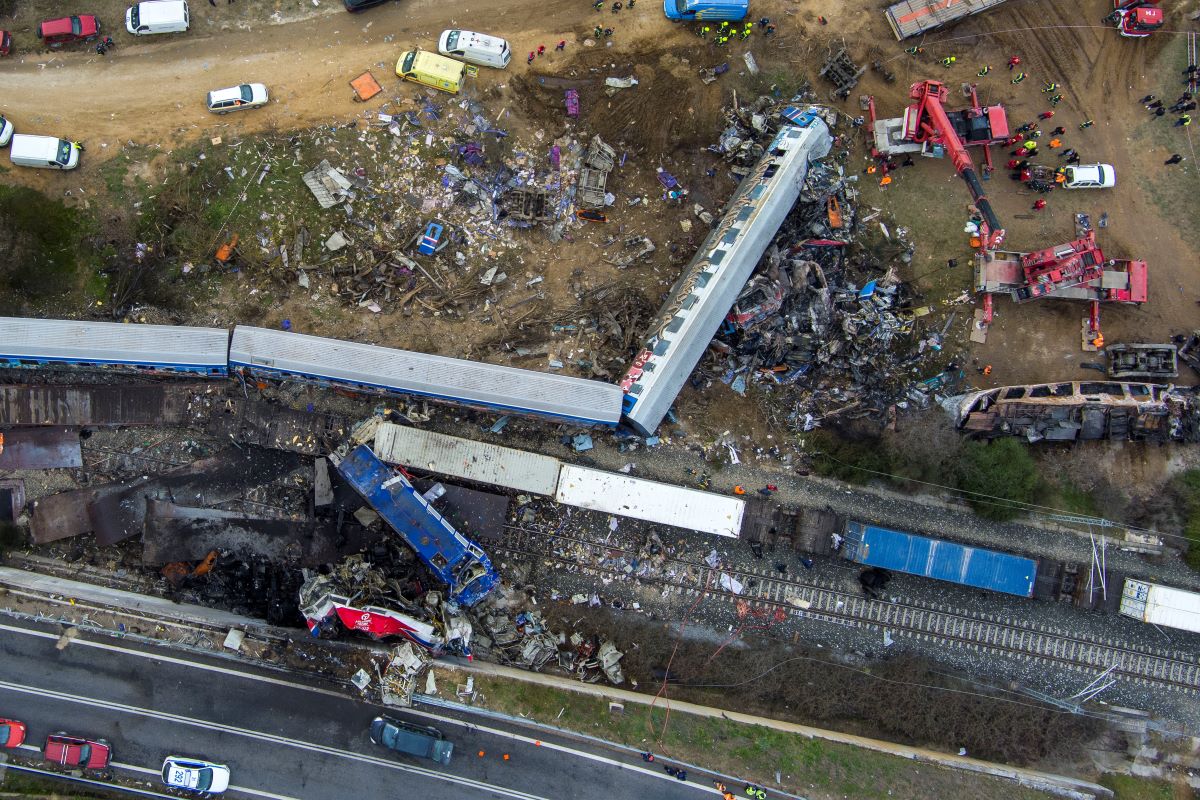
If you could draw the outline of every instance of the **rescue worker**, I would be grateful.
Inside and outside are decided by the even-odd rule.
[[[988,364],[982,369],[982,374],[986,376],[990,376],[992,369],[992,365]],[[1039,201],[1044,202],[1045,201]]]
[[[719,27],[719,32],[724,34],[730,26],[728,21],[722,21]]]
[[[612,4],[611,9],[611,14],[617,14],[622,8],[624,4],[618,0]]]
[[[892,181],[891,175],[884,175],[879,184],[882,189],[889,185]]]
[[[602,27],[597,25],[594,29],[593,34],[593,38],[598,39],[602,37],[603,31]]]
[[[940,63],[947,68],[951,67],[957,60],[956,56],[950,55],[952,56],[947,56],[941,59]]]
[[[1052,118],[1054,115],[1054,111],[1047,111],[1039,113],[1039,120],[1046,120]]]
[[[717,38],[717,44],[721,46],[725,46],[729,40],[729,36],[724,35]]]
[[[877,171],[877,167],[874,163],[865,168],[864,172],[867,174],[873,174]]]
[[[544,45],[539,45],[537,49],[537,56],[543,56],[546,49]]]
[[[1026,79],[1027,75],[1025,72],[1019,72],[1011,81],[1012,84],[1018,84],[1022,82]]]
[[[1188,114],[1183,114],[1177,121],[1175,124],[1175,127],[1185,127],[1190,125],[1192,120],[1191,116]]]
[[[1059,136],[1065,134],[1065,128],[1062,126],[1057,126],[1051,133],[1052,136]]]
[[[910,48],[906,48],[904,51],[914,57],[920,54],[924,54],[924,48],[915,46]]]
[[[776,30],[776,26],[772,23],[768,22],[764,29],[764,35],[769,36],[773,34]]]
[[[1164,162],[1164,165],[1170,165],[1177,164],[1183,161],[1185,159],[1179,154],[1173,154],[1169,159]]]
[[[707,39],[708,34],[710,31],[710,26],[705,25],[700,28],[699,33],[702,39]]]
[[[1055,182],[1060,185],[1065,184],[1066,178],[1065,172],[1060,170],[1056,171],[1055,178]]]
[[[594,11],[601,11],[604,5],[604,0],[597,0],[593,5]]]
[[[1080,129],[1086,129],[1091,127],[1095,124],[1093,119],[1088,119],[1078,125]]]
[[[535,55],[534,51],[530,51],[527,57],[527,65],[531,65],[535,59]]]
[[[1062,101],[1063,97],[1061,94],[1054,94],[1050,99],[1051,105],[1055,107]]]
[[[1018,56],[1014,55],[1008,59],[1007,68],[1011,71],[1022,62]]]
[[[743,41],[751,35],[754,24],[753,22],[746,22],[741,35]]]
[[[1039,199],[1033,204],[1032,209],[1038,211],[1043,210],[1047,204],[1046,200],[1042,199]],[[985,375],[989,373],[985,371]]]
[[[1144,105],[1148,104],[1152,102],[1157,99],[1155,95],[1150,94],[1142,98],[1140,102]]]
[[[1022,145],[1023,148],[1031,152],[1037,150],[1038,144],[1034,139],[1030,139],[1023,142]]]
[[[739,485],[735,485],[733,488],[733,494],[740,496],[746,494],[746,490],[743,486]]]
[[[642,757],[643,761],[649,763],[653,763],[655,760],[655,756],[650,752],[643,752]]]
[[[566,46],[566,40],[561,40],[556,46],[555,51],[564,51]]]
[[[1058,83],[1050,82],[1044,82],[1043,88],[1041,89],[1042,93],[1051,93],[1056,92],[1059,87]]]
[[[984,65],[977,73],[977,77],[983,77],[989,74],[992,68],[988,65]]]
[[[1060,139],[1054,138],[1049,141],[1048,146],[1051,149],[1056,149],[1061,146],[1062,143]]]
[[[604,37],[610,37],[614,34],[614,29],[610,28],[605,28],[603,32]]]

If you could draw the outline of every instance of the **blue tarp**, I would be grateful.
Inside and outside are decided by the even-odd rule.
[[[861,564],[1026,597],[1032,596],[1038,563],[1031,559],[862,524],[857,522],[847,522],[844,553],[848,559]]]

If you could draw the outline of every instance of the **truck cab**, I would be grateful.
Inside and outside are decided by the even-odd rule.
[[[739,21],[745,18],[748,12],[748,0],[664,0],[664,13],[667,18],[676,21]]]

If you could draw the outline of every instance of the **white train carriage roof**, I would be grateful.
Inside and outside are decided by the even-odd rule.
[[[740,535],[746,502],[738,498],[565,463],[561,468],[556,497],[557,502],[604,513],[613,514],[715,535],[736,538]]]
[[[330,381],[519,413],[540,415],[587,424],[615,425],[619,420],[622,392],[616,385],[571,377],[307,335],[238,325],[235,329],[229,354],[230,366]]]
[[[195,327],[20,318],[0,318],[0,359],[15,360],[68,362],[90,365],[126,365],[227,371],[229,333],[225,330]]]
[[[374,453],[385,462],[545,496],[555,495],[561,465],[558,459],[536,453],[465,439],[407,426],[383,422],[377,425],[374,437]]]

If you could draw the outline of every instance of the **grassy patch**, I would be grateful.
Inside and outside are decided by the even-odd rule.
[[[38,303],[61,298],[66,301],[80,283],[81,260],[78,245],[88,227],[87,218],[77,211],[32,189],[22,187],[0,186],[0,251],[5,253],[0,274],[0,312],[15,313],[24,301]]]
[[[1171,783],[1165,781],[1148,779],[1125,775],[1107,774],[1101,778],[1100,783],[1113,791],[1116,800],[1173,800],[1178,797]]]
[[[477,704],[498,711],[598,737],[757,782],[815,798],[875,799],[881,797],[970,797],[979,800],[1031,800],[1049,795],[983,776],[943,769],[856,747],[804,737],[759,726],[671,711],[668,719],[666,708],[627,704],[623,713],[610,713],[604,699],[528,683],[476,676]],[[777,770],[784,776],[781,786],[773,780]]]
[[[1046,488],[1046,496],[1041,500],[1042,504],[1071,513],[1085,516],[1098,517],[1104,516],[1092,492],[1082,489],[1068,481],[1061,483],[1051,483]]]
[[[42,800],[49,798],[56,800],[109,800],[120,797],[128,797],[124,793],[116,791],[108,791],[87,787],[64,780],[58,780],[20,772],[13,770],[6,770],[0,784],[4,797],[27,797]]]
[[[1200,570],[1200,470],[1192,469],[1181,474],[1174,479],[1170,488],[1177,498],[1184,517],[1183,532],[1188,542],[1188,549],[1185,555],[1185,560],[1192,569]]]

